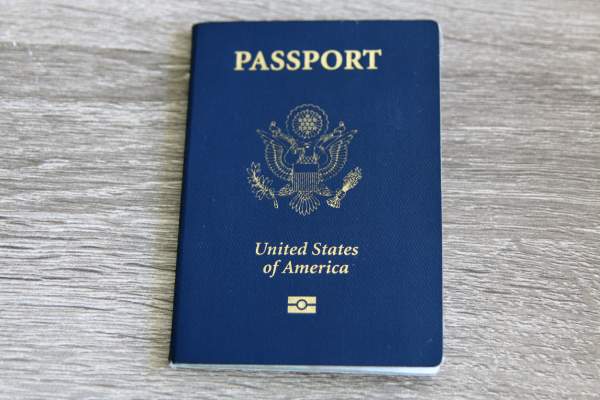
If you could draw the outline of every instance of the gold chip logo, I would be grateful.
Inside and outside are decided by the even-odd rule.
[[[316,314],[317,310],[316,308],[317,296],[288,296],[288,301],[287,312],[291,314]]]

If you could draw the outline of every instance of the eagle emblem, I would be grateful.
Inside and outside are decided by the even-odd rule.
[[[250,187],[258,200],[269,199],[273,202],[274,209],[279,207],[278,197],[290,197],[289,206],[300,215],[307,216],[314,212],[321,204],[320,198],[324,198],[330,207],[339,208],[347,192],[356,186],[362,177],[361,169],[356,167],[347,173],[340,188],[334,192],[327,186],[328,182],[343,170],[348,159],[349,146],[358,130],[348,130],[342,120],[334,129],[329,130],[329,117],[320,107],[313,104],[304,104],[291,109],[285,122],[285,130],[281,129],[275,121],[271,122],[267,130],[256,129],[266,148],[264,153],[266,164],[273,175],[285,183],[276,191],[272,186],[274,180],[262,174],[260,163],[253,162],[247,170]]]

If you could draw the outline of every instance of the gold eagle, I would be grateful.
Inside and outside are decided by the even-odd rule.
[[[295,138],[283,132],[275,122],[271,122],[268,132],[258,129],[257,131],[265,146],[264,154],[267,165],[274,175],[288,183],[276,193],[280,196],[294,196],[290,202],[290,206],[302,215],[308,215],[321,204],[315,195],[330,196],[334,194],[324,183],[341,172],[347,162],[349,144],[357,133],[357,130],[347,130],[345,125],[342,121],[330,133],[325,133],[310,140]]]

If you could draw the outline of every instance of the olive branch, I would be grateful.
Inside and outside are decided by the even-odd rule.
[[[248,181],[250,185],[252,191],[257,199],[260,200],[267,198],[272,200],[274,208],[278,209],[278,202],[274,191],[271,186],[272,182],[270,178],[266,177],[261,174],[261,168],[260,163],[252,162],[250,168],[247,168],[248,176]]]

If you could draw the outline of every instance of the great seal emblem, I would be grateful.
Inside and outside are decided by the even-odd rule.
[[[340,121],[336,127],[329,132],[329,119],[324,110],[313,104],[303,104],[294,108],[289,112],[285,124],[285,132],[272,120],[267,131],[256,129],[265,146],[264,154],[267,165],[274,176],[286,183],[278,190],[273,189],[271,178],[262,175],[260,163],[253,162],[247,170],[249,183],[252,191],[259,200],[267,198],[271,200],[275,208],[279,207],[278,197],[290,197],[289,206],[301,216],[311,215],[321,204],[319,197],[327,198],[326,202],[330,207],[339,208],[347,192],[356,186],[362,177],[362,170],[358,166],[347,173],[343,179],[342,185],[335,193],[325,183],[338,175],[346,165],[350,143],[358,131],[347,129],[344,122]]]

